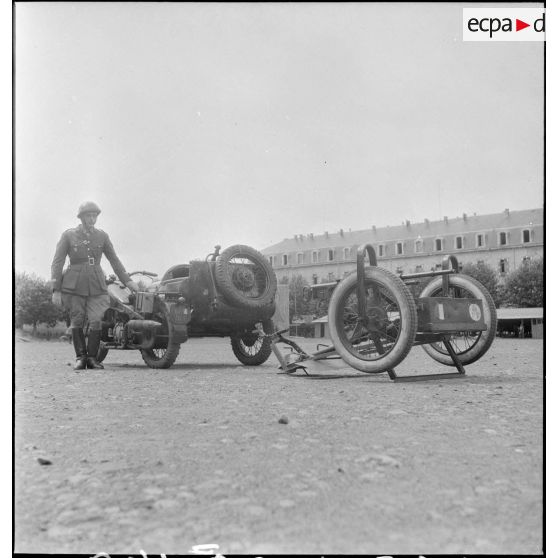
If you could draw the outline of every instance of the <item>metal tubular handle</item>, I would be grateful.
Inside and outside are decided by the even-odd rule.
[[[451,269],[453,273],[459,273],[459,266],[457,258],[453,255],[447,255],[443,257],[442,266],[442,270],[449,270],[451,265]],[[444,275],[442,278],[442,296],[446,297],[449,296],[449,275]]]
[[[451,269],[456,273],[460,272],[459,271],[459,266],[457,258],[453,255],[447,255],[443,257],[442,266],[442,270],[446,270],[450,269],[450,263],[451,265]]]
[[[366,315],[366,304],[365,281],[365,272],[364,261],[365,255],[367,252],[370,264],[373,268],[377,266],[377,260],[375,250],[371,244],[363,244],[358,247],[357,252],[357,295],[359,315],[361,319],[364,319]]]

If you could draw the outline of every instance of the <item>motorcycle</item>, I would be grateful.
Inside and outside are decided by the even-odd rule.
[[[112,275],[106,281],[111,304],[102,318],[101,341],[96,360],[102,363],[110,350],[139,350],[144,361],[151,368],[169,368],[176,361],[182,344],[190,337],[229,337],[233,352],[239,361],[246,365],[260,365],[271,355],[271,342],[269,334],[273,332],[272,317],[275,311],[276,277],[267,259],[257,251],[247,246],[234,245],[220,253],[220,245],[202,261],[194,260],[187,264],[179,264],[172,267],[158,281],[157,274],[146,271],[135,271],[129,276],[141,276],[139,292],[133,293]]]

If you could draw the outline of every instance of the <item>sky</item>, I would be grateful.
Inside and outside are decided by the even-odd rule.
[[[361,229],[458,216],[534,208],[543,206],[544,106],[544,69],[543,42],[462,42],[462,8],[470,4],[280,3],[211,4],[181,3],[40,3],[15,3],[15,268],[48,278],[55,247],[63,230],[77,225],[77,207],[85,200],[93,200],[103,208],[97,226],[107,232],[127,270],[144,269],[162,274],[171,265],[205,257],[217,245],[247,244],[260,250],[295,235]]]

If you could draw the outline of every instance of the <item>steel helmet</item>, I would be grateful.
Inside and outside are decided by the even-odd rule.
[[[97,204],[91,201],[86,201],[79,206],[77,217],[81,218],[82,214],[86,213],[91,212],[97,213],[97,215],[101,213],[101,210]]]

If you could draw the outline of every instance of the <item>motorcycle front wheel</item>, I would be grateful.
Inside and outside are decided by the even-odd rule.
[[[148,367],[158,369],[166,369],[173,365],[180,351],[180,343],[173,340],[174,332],[169,316],[166,312],[159,312],[153,316],[153,319],[161,323],[162,327],[158,329],[155,342],[155,347],[151,349],[140,349],[142,358]]]

